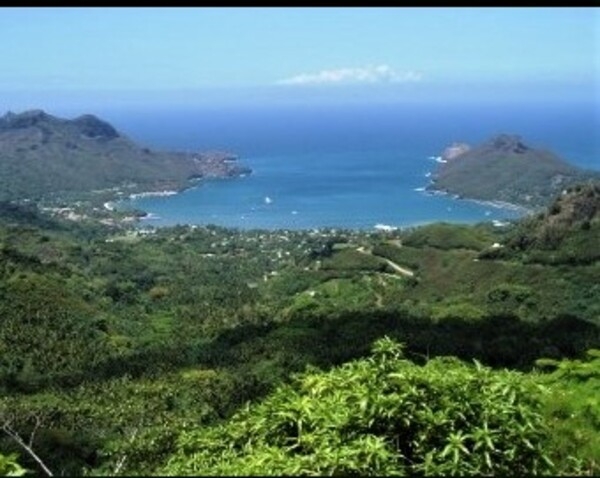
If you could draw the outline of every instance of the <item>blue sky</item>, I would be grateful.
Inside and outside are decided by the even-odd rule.
[[[125,104],[255,101],[370,101],[444,99],[467,100],[493,96],[511,98],[597,98],[600,87],[600,9],[589,8],[355,8],[35,8],[0,8],[0,110],[49,105],[91,106],[112,101]]]

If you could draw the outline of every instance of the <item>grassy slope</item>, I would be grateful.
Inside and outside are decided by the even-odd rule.
[[[233,171],[231,166],[199,154],[193,156],[181,153],[156,152],[139,146],[116,132],[106,134],[106,128],[113,128],[97,119],[81,123],[80,118],[72,121],[58,119],[40,112],[33,115],[29,122],[16,126],[11,123],[0,128],[0,200],[23,198],[38,198],[49,193],[69,191],[88,191],[119,186],[125,183],[135,183],[151,188],[171,187],[178,188],[186,184],[189,178],[211,173],[226,175]],[[89,136],[84,133],[95,132],[90,123],[100,135]],[[201,162],[193,161],[193,157],[200,158]]]
[[[524,149],[516,149],[511,146],[497,147],[490,141],[463,154],[441,166],[435,177],[435,188],[448,191],[469,198],[485,200],[499,200],[531,207],[546,205],[556,194],[566,187],[590,177],[600,177],[597,172],[586,172],[571,165],[551,152],[529,148]]]

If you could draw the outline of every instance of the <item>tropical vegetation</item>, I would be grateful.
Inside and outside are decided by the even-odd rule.
[[[600,188],[593,183],[568,190],[545,212],[508,226],[435,224],[419,228],[381,232],[324,229],[315,231],[265,230],[241,231],[213,226],[182,226],[163,228],[109,226],[92,221],[53,218],[32,204],[2,203],[0,212],[0,473],[8,475],[259,474],[600,474],[600,299],[600,266],[595,245],[600,237]]]

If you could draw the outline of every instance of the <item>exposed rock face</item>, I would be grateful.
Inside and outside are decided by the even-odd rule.
[[[187,186],[190,180],[206,177],[230,177],[251,173],[250,169],[238,164],[236,156],[225,152],[199,152],[191,153],[154,151],[136,144],[108,123],[92,115],[84,115],[72,120],[57,118],[38,109],[18,114],[9,112],[0,118],[0,201],[24,198],[39,198],[52,194],[68,192],[82,192],[134,184],[147,190],[170,188],[177,189]]]
[[[443,152],[441,156],[443,161],[448,161],[454,159],[459,156],[469,151],[472,148],[468,144],[464,143],[454,143],[447,147]]]
[[[525,144],[519,135],[500,134],[477,146],[471,147],[464,143],[455,143],[445,149],[442,156],[443,162],[432,176],[432,183],[427,189],[448,192],[466,198],[509,202],[531,208],[546,206],[564,187],[592,178],[600,178],[600,172],[582,170],[570,164],[549,151],[533,148]]]
[[[508,153],[523,154],[531,149],[524,145],[520,136],[516,135],[501,134],[491,139],[487,143],[491,148]]]

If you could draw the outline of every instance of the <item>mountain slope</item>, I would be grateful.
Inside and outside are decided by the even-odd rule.
[[[530,147],[524,144],[519,136],[502,134],[482,144],[472,148],[462,144],[460,149],[451,147],[445,150],[450,153],[442,156],[444,162],[435,173],[429,189],[444,191],[464,197],[474,199],[503,201],[533,208],[547,205],[554,196],[570,185],[595,177],[600,178],[600,173],[582,170],[570,164],[551,152]]]
[[[524,255],[531,261],[555,263],[582,264],[588,264],[600,260],[600,198],[600,180],[584,185],[577,185],[569,188],[556,198],[547,211],[525,219],[521,222],[507,245],[512,249]]]
[[[222,177],[248,173],[249,169],[236,165],[234,156],[224,153],[190,153],[153,151],[136,144],[107,123],[91,115],[84,115],[72,120],[57,118],[38,109],[19,114],[9,113],[0,118],[0,200],[28,198],[36,199],[54,193],[69,192],[80,192],[115,187],[133,183],[142,189],[179,188],[186,186],[190,180],[202,177]]]

